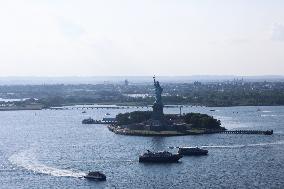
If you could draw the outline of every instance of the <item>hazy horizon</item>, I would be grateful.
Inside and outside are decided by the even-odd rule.
[[[90,84],[113,83],[118,83],[123,84],[125,80],[129,80],[130,84],[151,83],[153,82],[152,76],[86,76],[82,77],[74,76],[50,77],[43,77],[41,76],[37,77],[31,76],[27,77],[19,76],[16,77],[12,76],[0,77],[0,85],[30,85],[53,84]],[[284,76],[271,75],[261,76],[245,76],[223,75],[192,75],[190,76],[156,76],[159,81],[163,84],[168,83],[191,83],[196,81],[207,82],[217,82],[232,81],[235,79],[241,80],[242,79],[247,82],[257,82],[261,81],[276,82],[284,82]]]
[[[229,0],[218,0],[214,1],[204,0],[180,0],[176,1],[164,0],[151,1],[125,0],[117,1],[113,0],[99,1],[87,0],[83,1],[67,0],[45,0],[41,1],[31,0],[12,0],[0,2],[0,21],[1,25],[0,36],[0,76],[74,77],[111,76],[151,76],[155,74],[162,76],[221,75],[253,76],[274,75],[284,75],[284,1],[278,0],[271,1],[259,0],[241,0],[237,1]]]

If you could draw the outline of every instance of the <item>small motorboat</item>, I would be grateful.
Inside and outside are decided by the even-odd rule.
[[[83,114],[87,112],[85,111],[82,112]]]
[[[109,113],[104,114],[107,116],[111,114]]]
[[[84,177],[84,178],[89,179],[100,181],[106,181],[106,175],[98,171],[94,172],[90,172],[85,176]]]

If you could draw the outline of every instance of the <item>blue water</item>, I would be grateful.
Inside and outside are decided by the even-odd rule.
[[[158,137],[140,137],[116,135],[108,130],[105,125],[82,125],[81,120],[90,116],[97,119],[101,119],[108,112],[113,116],[120,112],[140,110],[136,108],[125,110],[87,110],[87,114],[82,114],[80,110],[60,110],[22,111],[0,112],[0,188],[142,188],[284,188],[284,106],[280,107],[260,107],[261,111],[257,111],[258,107],[241,107],[215,108],[216,112],[211,112],[209,108],[201,107],[191,107],[183,108],[183,112],[200,112],[210,114],[221,120],[223,125],[229,129],[259,129],[264,130],[273,129],[275,133],[271,136],[257,135],[237,135],[219,134],[195,136],[169,137],[162,138]],[[158,150],[168,149],[169,146],[203,146],[209,150],[209,155],[201,157],[184,157],[179,164],[144,164],[138,163],[138,156],[147,149]],[[107,182],[93,182],[81,178],[86,172],[100,170],[107,175]],[[165,113],[179,113],[179,108],[167,108]]]

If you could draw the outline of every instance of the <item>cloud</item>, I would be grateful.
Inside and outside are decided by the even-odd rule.
[[[252,41],[248,38],[244,37],[235,37],[233,38],[225,39],[225,42],[229,43],[227,44],[236,45],[240,45],[247,44]]]
[[[284,43],[284,25],[282,24],[276,23],[275,25],[274,23],[271,33],[271,40],[278,41],[283,41]]]
[[[86,32],[84,28],[80,25],[65,18],[60,17],[59,19],[58,17],[58,23],[60,31],[64,34],[64,36],[74,39],[78,38]]]

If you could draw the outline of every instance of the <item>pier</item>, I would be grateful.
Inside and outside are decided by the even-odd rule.
[[[54,110],[84,110],[101,109],[132,109],[137,108],[135,109],[143,108],[147,108],[145,109],[151,108],[153,107],[149,105],[147,106],[70,106],[54,107],[50,107],[45,109]],[[190,107],[188,106],[171,105],[165,105],[164,108],[175,108],[186,107]]]
[[[217,133],[232,134],[260,134],[267,135],[271,135],[273,134],[273,130],[268,130],[264,131],[260,130],[232,130],[234,131],[230,130],[231,131],[226,130],[224,131],[220,131]]]
[[[134,106],[136,107],[131,106],[133,107],[127,106],[116,106],[118,107],[114,106],[90,106],[78,107],[75,106],[71,107],[51,107],[46,109],[53,110],[85,110],[100,109],[123,109],[138,108],[149,108],[146,106],[142,107]]]

